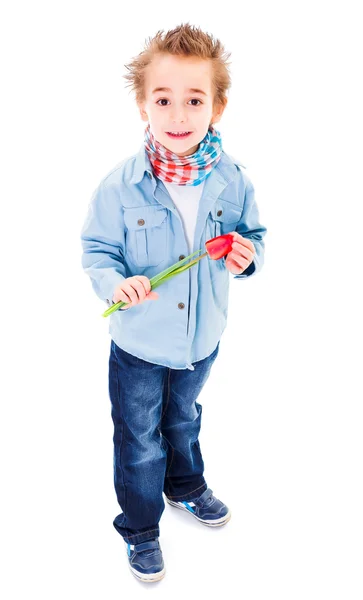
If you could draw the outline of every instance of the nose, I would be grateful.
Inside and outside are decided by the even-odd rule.
[[[180,122],[185,122],[185,110],[183,107],[178,109],[176,107],[172,115],[172,119],[173,123]]]

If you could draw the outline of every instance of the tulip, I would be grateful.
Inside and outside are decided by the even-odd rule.
[[[186,271],[207,255],[213,260],[217,260],[227,255],[232,249],[232,244],[234,240],[233,236],[229,234],[225,234],[208,240],[205,244],[206,252],[185,265],[184,263],[197,254],[202,251],[201,249],[193,253],[164,270],[150,279],[151,290],[153,290],[164,282],[178,274]],[[128,303],[121,301],[116,303],[105,311],[102,316],[106,317]]]
[[[232,251],[232,244],[234,240],[233,236],[229,234],[224,234],[226,235],[221,235],[211,239],[206,242],[205,247],[206,245],[207,252],[212,259],[217,260],[223,257],[231,251]]]

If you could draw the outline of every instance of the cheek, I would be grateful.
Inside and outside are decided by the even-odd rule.
[[[158,125],[165,117],[162,111],[156,107],[151,106],[148,111],[149,123],[155,127],[159,126]]]

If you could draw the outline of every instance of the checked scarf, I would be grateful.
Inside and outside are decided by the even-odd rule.
[[[191,185],[195,186],[201,183],[210,173],[219,161],[221,157],[222,147],[221,134],[211,124],[206,134],[195,153],[187,156],[181,157],[176,154],[157,141],[150,129],[149,123],[145,130],[144,145],[154,172],[155,176],[164,181],[181,185]]]

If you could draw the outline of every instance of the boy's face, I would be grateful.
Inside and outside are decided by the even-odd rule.
[[[225,106],[213,107],[212,72],[212,62],[195,57],[182,57],[165,54],[161,54],[154,57],[146,72],[145,85],[145,103],[138,104],[142,120],[150,122],[150,128],[157,141],[173,152],[181,156],[186,156],[194,153],[205,136],[211,123],[219,122]],[[187,137],[173,137],[167,132],[187,132],[191,132]],[[169,90],[157,90],[157,88],[169,88]],[[190,91],[194,88],[201,91]]]

